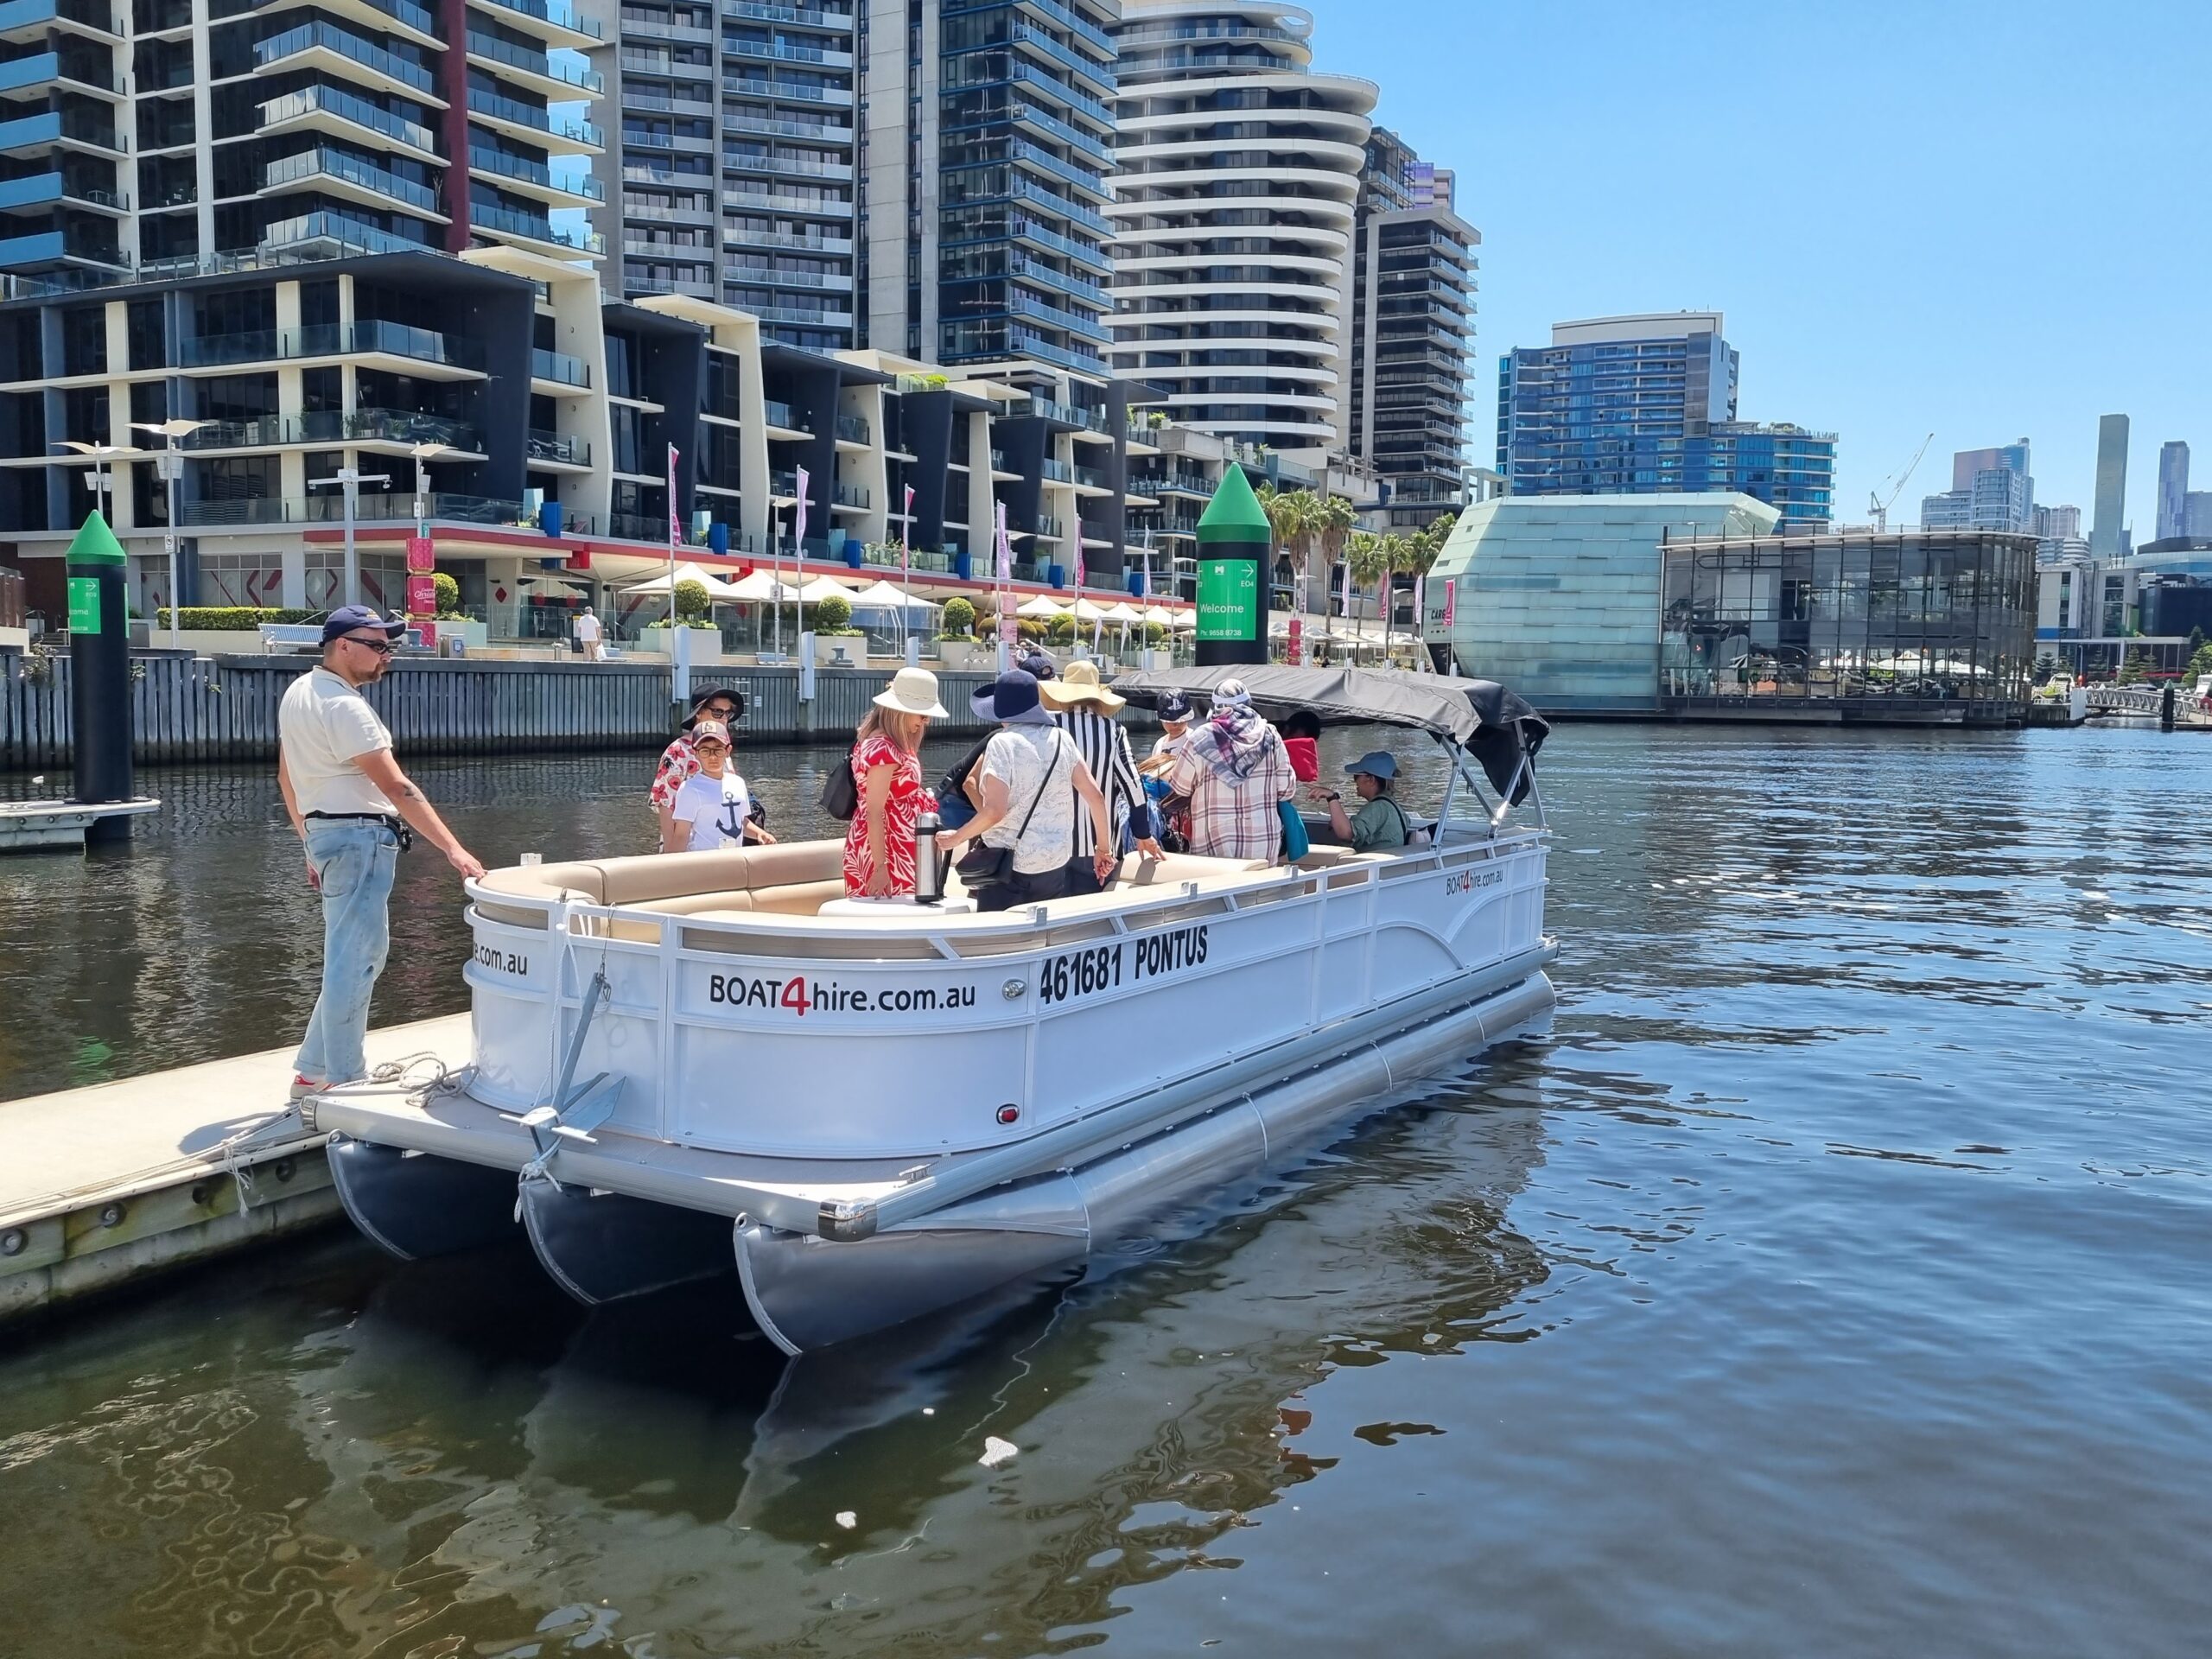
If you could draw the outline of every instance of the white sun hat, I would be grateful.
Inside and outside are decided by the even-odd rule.
[[[932,718],[947,718],[947,712],[938,702],[937,677],[930,671],[915,666],[899,669],[888,687],[872,700],[876,706],[890,711],[925,715]]]

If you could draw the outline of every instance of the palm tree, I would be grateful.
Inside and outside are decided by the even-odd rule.
[[[1433,569],[1456,521],[1446,515],[1433,522],[1427,531],[1416,531],[1406,537],[1406,554],[1404,562],[1395,567],[1399,572],[1423,579]],[[1426,652],[1426,619],[1418,607],[1414,621],[1417,657]]]
[[[1391,552],[1386,544],[1387,538],[1370,531],[1353,531],[1349,535],[1346,545],[1346,558],[1351,579],[1360,596],[1360,613],[1358,632],[1363,637],[1366,593],[1381,580],[1389,568]]]
[[[1270,483],[1263,483],[1255,493],[1268,518],[1276,551],[1288,553],[1293,562],[1297,588],[1294,608],[1304,609],[1303,593],[1311,545],[1313,520],[1318,504],[1310,491],[1280,492]]]
[[[1319,537],[1324,564],[1332,566],[1344,553],[1346,539],[1357,524],[1357,512],[1351,501],[1345,497],[1325,494],[1317,498],[1309,531]],[[1321,609],[1325,612],[1325,597]]]

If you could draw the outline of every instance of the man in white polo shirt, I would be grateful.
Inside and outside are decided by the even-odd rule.
[[[345,606],[332,612],[323,626],[321,664],[296,678],[280,703],[279,785],[293,828],[304,842],[308,880],[321,896],[325,931],[321,988],[296,1063],[293,1099],[368,1075],[364,1052],[371,995],[390,943],[387,906],[398,854],[419,831],[464,879],[482,876],[484,868],[457,840],[392,757],[391,734],[360,691],[384,676],[405,624],[385,620],[366,606]]]

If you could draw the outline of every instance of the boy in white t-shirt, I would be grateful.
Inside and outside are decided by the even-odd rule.
[[[741,847],[747,840],[772,844],[775,837],[749,818],[752,804],[746,781],[729,766],[730,747],[728,727],[716,721],[700,721],[692,730],[691,742],[702,768],[678,789],[670,804],[661,810],[661,850],[668,853]]]

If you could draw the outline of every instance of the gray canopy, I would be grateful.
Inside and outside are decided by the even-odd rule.
[[[1522,760],[1532,761],[1548,733],[1548,725],[1527,702],[1498,683],[1367,669],[1241,664],[1128,672],[1112,681],[1113,690],[1141,707],[1155,708],[1168,695],[1177,694],[1210,703],[1214,689],[1225,678],[1242,680],[1260,715],[1274,721],[1303,710],[1325,725],[1381,723],[1422,729],[1467,748],[1500,792],[1512,788],[1515,805],[1526,795],[1530,778]]]

